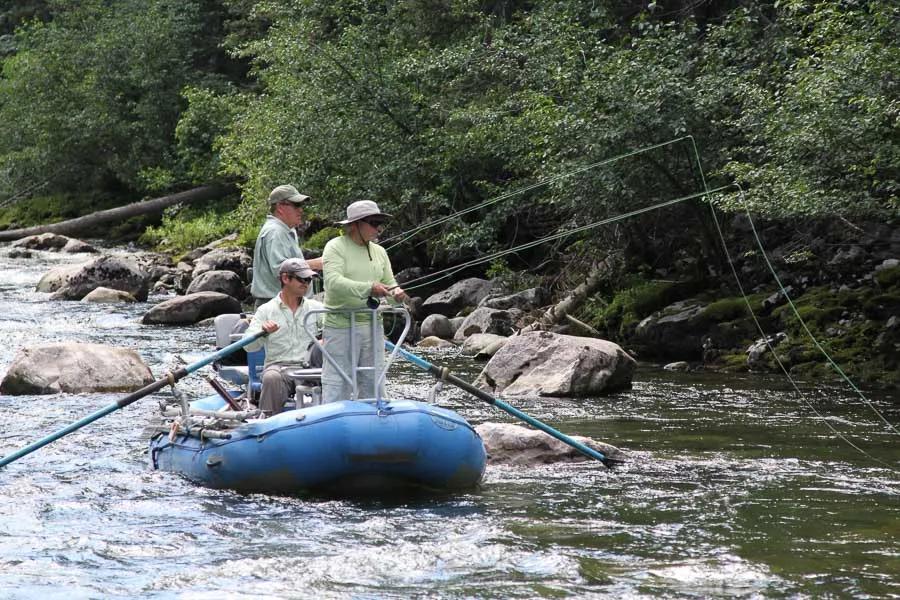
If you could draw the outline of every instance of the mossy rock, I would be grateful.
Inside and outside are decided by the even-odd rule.
[[[900,266],[894,266],[877,271],[874,276],[876,282],[881,288],[887,290],[893,288],[900,288]]]
[[[634,334],[637,324],[645,317],[675,302],[687,297],[696,290],[697,284],[693,282],[648,281],[638,278],[631,280],[630,286],[618,290],[609,302],[596,301],[592,303],[585,318],[589,324],[600,330],[621,338],[626,338]]]
[[[714,302],[705,307],[702,316],[712,322],[720,322],[731,321],[743,317],[747,317],[749,312],[747,304],[743,298],[726,298]]]
[[[900,315],[900,293],[887,293],[877,295],[872,297],[866,301],[862,308],[865,314],[870,318],[881,320],[886,320],[895,315]]]
[[[715,368],[727,372],[746,372],[748,369],[747,356],[746,352],[736,352],[720,355],[712,364]]]

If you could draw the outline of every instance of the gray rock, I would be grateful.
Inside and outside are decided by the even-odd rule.
[[[446,316],[439,314],[431,314],[422,321],[419,334],[423,337],[433,336],[444,339],[449,339],[453,337],[455,331],[450,321]]]
[[[189,295],[197,292],[210,291],[222,293],[238,299],[242,298],[244,293],[244,286],[239,276],[234,271],[219,270],[205,271],[192,280],[185,293]]]
[[[480,307],[467,316],[454,335],[454,340],[461,341],[476,333],[491,333],[503,336],[510,336],[514,331],[514,318],[510,311]]]
[[[452,348],[456,348],[455,344],[447,340],[434,336],[428,336],[420,340],[416,345],[417,347],[424,348],[434,348],[439,349]]]
[[[480,306],[502,310],[507,310],[513,308],[525,311],[533,310],[540,307],[546,302],[547,296],[546,291],[542,288],[535,287],[513,294],[499,297],[491,296],[485,297],[480,304]]]
[[[66,343],[56,343],[24,348],[16,355],[0,386],[0,393],[16,395],[101,392],[130,392],[154,382],[150,370],[134,350],[94,344]]]
[[[764,357],[769,351],[769,347],[774,347],[788,338],[787,334],[783,332],[779,332],[766,338],[761,338],[757,340],[746,350],[748,367],[752,370],[766,370],[767,367],[764,361]]]
[[[428,314],[442,314],[448,317],[454,315],[464,308],[477,306],[482,299],[488,295],[493,287],[493,282],[477,278],[470,278],[459,281],[446,290],[428,297],[423,304],[423,313]]]
[[[679,372],[685,372],[690,370],[690,366],[688,362],[684,361],[678,361],[664,365],[663,369],[668,371]]]
[[[11,247],[47,251],[57,251],[65,247],[71,238],[65,236],[52,233],[45,233],[43,234],[29,236],[15,241],[11,243]]]
[[[77,264],[73,265],[65,265],[54,268],[43,275],[36,286],[36,291],[46,293],[50,293],[55,292],[64,287],[68,284],[70,279],[83,268],[84,264]]]
[[[200,275],[208,271],[223,270],[235,272],[243,282],[247,280],[247,271],[252,262],[252,258],[246,250],[242,249],[220,249],[212,250],[201,257],[196,261],[192,274],[192,278],[195,279]]]
[[[476,426],[475,429],[483,440],[490,464],[535,465],[552,463],[591,460],[574,448],[542,431],[531,429],[517,424],[486,422]],[[625,454],[612,445],[582,436],[569,436],[575,440],[611,458],[622,460]]]
[[[82,298],[81,302],[106,303],[133,303],[137,300],[132,295],[127,292],[103,287],[100,287],[95,289]]]
[[[95,247],[80,240],[70,238],[60,251],[71,254],[78,253],[99,253],[99,250],[95,248]]]
[[[454,337],[456,333],[464,321],[466,317],[459,316],[457,317],[453,317],[449,319],[450,325],[451,325],[452,333],[451,338]]]
[[[72,300],[79,300],[98,287],[104,287],[128,292],[140,301],[145,301],[148,295],[149,285],[149,277],[133,261],[117,256],[102,256],[79,268],[78,272],[69,277],[67,283],[53,294],[53,299]]]
[[[489,361],[474,384],[495,394],[502,392],[507,395],[580,396],[594,396],[613,391],[630,388],[637,362],[615,343],[601,339],[570,336],[538,331],[512,337]]]
[[[208,318],[227,313],[241,313],[241,305],[235,298],[218,292],[199,292],[193,294],[172,298],[154,306],[142,318],[142,324],[164,324],[175,325],[196,323]]]
[[[486,348],[497,345],[500,341],[504,343],[508,338],[500,335],[487,333],[476,333],[466,338],[461,348],[461,353],[467,355],[477,355],[483,352]],[[499,346],[490,354],[493,355],[499,347]]]

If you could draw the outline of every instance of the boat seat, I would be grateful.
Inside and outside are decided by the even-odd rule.
[[[219,315],[214,318],[214,328],[216,339],[216,345],[217,349],[221,349],[233,342],[231,337],[234,327],[241,318],[241,315],[236,313],[227,313]]]

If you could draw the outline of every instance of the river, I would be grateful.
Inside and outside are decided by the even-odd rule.
[[[841,387],[809,387],[800,398],[781,377],[674,374],[643,366],[630,391],[603,398],[510,400],[513,405],[569,434],[589,435],[629,451],[628,463],[611,472],[594,462],[526,468],[489,466],[481,489],[457,496],[375,501],[283,497],[209,490],[148,466],[144,428],[158,411],[156,397],[147,398],[81,429],[0,470],[0,599],[153,598],[619,598],[900,597],[900,439],[860,398]],[[136,348],[157,377],[178,364],[178,356],[195,357],[213,350],[211,327],[146,327],[138,321],[151,304],[107,305],[52,301],[33,291],[38,279],[53,266],[86,258],[38,252],[31,259],[9,258],[7,246],[0,246],[0,378],[21,347],[52,341],[94,342]],[[0,396],[0,454],[7,454],[115,401],[120,395]],[[511,420],[459,392],[445,389],[438,401],[474,422]],[[411,366],[392,367],[392,387],[402,394],[424,396],[430,385]],[[868,400],[896,427],[900,422],[897,391],[867,392]],[[479,367],[452,354],[428,354],[435,363],[451,362],[465,378],[473,379]],[[194,375],[178,385],[189,394],[210,394],[207,384]],[[868,455],[863,454],[835,436],[809,405]]]

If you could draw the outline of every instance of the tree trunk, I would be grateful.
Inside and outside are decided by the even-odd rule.
[[[541,330],[546,330],[566,319],[569,313],[574,311],[607,280],[616,268],[620,258],[618,254],[610,254],[593,268],[584,282],[582,283],[555,305],[551,307],[536,321],[520,330],[520,334]]]
[[[0,241],[11,241],[34,235],[46,233],[53,233],[63,235],[70,235],[112,221],[120,221],[140,215],[159,213],[167,207],[180,203],[189,203],[208,199],[234,192],[236,188],[232,185],[211,185],[197,188],[158,198],[138,202],[119,207],[96,212],[73,219],[51,224],[4,231],[0,231]]]

